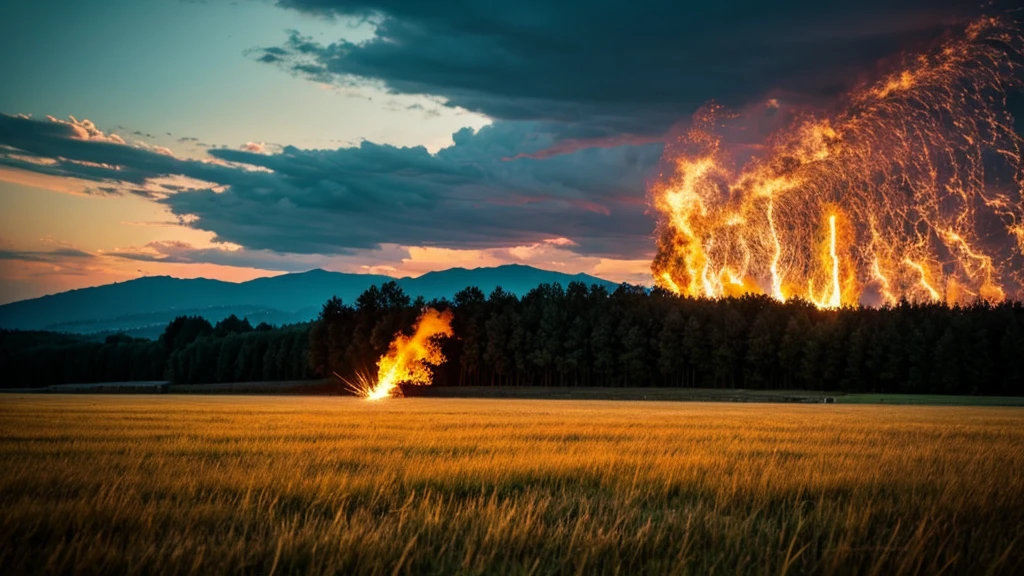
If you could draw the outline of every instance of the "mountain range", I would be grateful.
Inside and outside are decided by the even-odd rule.
[[[496,286],[521,296],[542,283],[556,283],[565,286],[574,281],[601,285],[613,290],[615,283],[585,274],[572,275],[520,265],[507,265],[490,268],[455,268],[399,279],[381,275],[331,272],[318,269],[237,283],[206,279],[182,279],[165,276],[147,277],[96,287],[84,288],[0,306],[0,329],[43,330],[100,335],[120,332],[142,337],[156,337],[171,319],[180,315],[202,315],[213,323],[232,314],[249,319],[251,323],[267,322],[275,325],[312,320],[330,297],[337,296],[347,303],[353,303],[357,296],[371,286],[394,280],[411,297],[422,296],[428,300],[441,297],[450,298],[458,291],[468,286],[476,286],[488,295]]]

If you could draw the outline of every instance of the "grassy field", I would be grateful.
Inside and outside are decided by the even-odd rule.
[[[837,396],[836,401],[840,403],[855,404],[872,404],[958,406],[1024,406],[1024,397],[988,396],[921,395],[902,394],[848,394]]]
[[[417,387],[413,386],[406,389],[409,394],[419,397],[442,398],[499,398],[585,400],[656,400],[669,401],[813,403],[828,399],[838,403],[861,404],[975,406],[1024,406],[1024,397],[887,394],[851,394],[839,392],[804,390],[761,390],[651,387],[644,388],[624,387],[519,387],[487,386]]]
[[[552,574],[601,573],[858,574],[1024,574],[1024,410],[1013,408],[456,399],[408,399],[370,404],[351,398],[199,396],[4,395],[0,401],[0,573],[189,573]]]

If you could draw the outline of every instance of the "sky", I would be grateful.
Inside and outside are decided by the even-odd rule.
[[[978,2],[915,0],[729,2],[490,0],[41,0],[5,5],[0,23],[0,299],[2,303],[153,274],[237,281],[316,268],[406,276],[439,269],[521,263],[557,271],[589,273],[615,281],[649,283],[655,221],[647,206],[646,185],[659,173],[663,148],[709,100],[736,108],[826,108],[896,53],[934,41],[976,14]]]

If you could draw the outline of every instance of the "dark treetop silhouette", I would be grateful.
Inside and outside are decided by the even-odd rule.
[[[901,303],[895,307],[822,310],[800,300],[780,303],[764,295],[714,300],[676,297],[662,290],[623,285],[615,290],[573,282],[566,287],[543,283],[520,298],[497,287],[488,296],[473,286],[457,292],[452,300],[434,299],[428,305],[454,311],[454,337],[442,341],[447,363],[435,369],[435,385],[487,385],[658,386],[763,389],[808,389],[861,392],[1024,395],[1024,305],[1012,302],[955,307]],[[200,317],[180,317],[171,322],[156,342],[113,335],[100,342],[65,334],[7,331],[0,333],[0,366],[6,387],[60,383],[168,379],[181,383],[196,383],[293,380],[371,370],[396,332],[409,330],[426,301],[409,297],[394,281],[368,288],[350,305],[335,297],[324,304],[316,321],[279,327],[256,326],[232,316],[213,325]]]

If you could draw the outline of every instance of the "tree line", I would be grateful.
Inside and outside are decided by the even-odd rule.
[[[134,338],[123,335],[110,335],[100,340],[89,337],[48,332],[0,331],[0,370],[5,376],[2,387],[38,387],[55,384],[170,380],[179,383],[205,383],[298,380],[314,377],[308,362],[309,323],[275,327],[262,323],[254,328],[248,321],[232,315],[214,325],[200,316],[182,316],[171,321],[157,340]]]
[[[781,303],[761,294],[725,299],[698,299],[679,297],[662,290],[623,285],[611,292],[602,287],[573,283],[566,287],[543,284],[520,298],[499,288],[488,295],[473,287],[458,292],[451,301],[433,301],[429,306],[454,309],[453,327],[456,337],[442,343],[448,362],[434,371],[436,385],[545,386],[653,386],[762,389],[806,389],[858,392],[1024,395],[1024,307],[1018,302],[953,307],[903,302],[893,307],[820,310],[800,299]],[[423,301],[412,302],[394,284],[368,290],[350,307],[335,299],[327,303],[310,331],[310,361],[317,374],[346,374],[358,369],[370,369],[397,330],[409,330]]]
[[[855,392],[1024,395],[1024,306],[1018,302],[953,307],[903,302],[893,307],[820,310],[798,299],[782,303],[761,295],[712,300],[679,297],[662,290],[623,285],[614,291],[578,283],[539,286],[520,298],[499,288],[487,295],[472,286],[459,292],[450,300],[413,300],[393,282],[369,288],[350,305],[332,297],[314,322],[276,328],[230,317],[214,325],[199,317],[175,318],[156,342],[113,336],[102,342],[68,341],[69,336],[8,332],[0,335],[0,369],[15,376],[8,381],[41,383],[165,379],[185,383],[291,380],[371,372],[397,331],[409,332],[424,306],[453,310],[454,337],[441,342],[448,362],[435,369],[435,385],[540,386],[652,386],[763,389],[808,389]]]
[[[68,334],[48,332],[0,330],[0,371],[3,375],[1,388],[39,387],[53,384],[142,381],[154,381],[163,379],[166,358],[158,344],[148,339],[140,339],[122,335],[110,335],[99,341]]]

